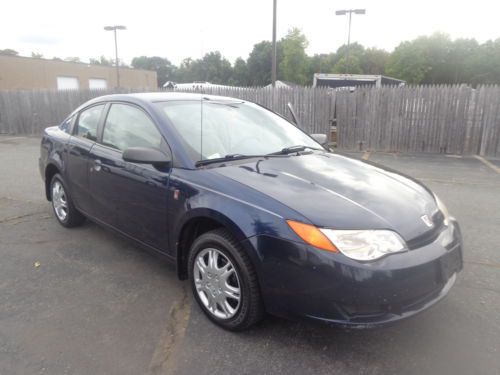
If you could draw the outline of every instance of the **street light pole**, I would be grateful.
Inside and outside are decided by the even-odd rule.
[[[337,10],[335,15],[339,16],[348,14],[349,15],[348,28],[348,39],[347,43],[346,62],[346,72],[347,74],[349,69],[350,47],[351,27],[351,23],[352,13],[362,15],[366,14],[366,9],[350,9],[346,10]]]
[[[117,30],[126,30],[126,26],[116,25],[114,26],[106,26],[105,25],[104,30],[108,31],[112,31],[114,32],[115,52],[115,58],[116,72],[117,84],[117,88],[120,88],[120,83],[119,64],[118,53],[117,34]]]
[[[277,53],[276,36],[277,10],[277,0],[273,0],[273,25],[272,46],[272,87],[274,88],[276,84],[277,68]]]

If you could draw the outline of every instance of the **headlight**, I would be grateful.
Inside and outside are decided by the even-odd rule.
[[[448,226],[449,222],[449,213],[446,207],[442,201],[438,198],[438,196],[434,194],[434,197],[438,208],[442,213],[444,217],[444,225]]]
[[[340,252],[350,258],[361,261],[371,261],[382,257],[386,255],[406,251],[407,249],[405,242],[397,233],[389,230],[339,230],[319,228],[313,225],[290,220],[286,220],[291,229],[306,243],[320,249],[333,252]]]
[[[345,230],[319,229],[335,246],[343,254],[350,258],[361,261],[368,261],[377,259],[389,254],[401,252],[407,250],[404,240],[395,232],[388,230]]]

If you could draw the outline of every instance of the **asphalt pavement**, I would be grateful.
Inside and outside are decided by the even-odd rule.
[[[375,153],[350,153],[351,156],[388,166],[421,180],[438,194],[461,224],[465,243],[464,268],[447,298],[424,313],[389,328],[363,331],[347,331],[308,322],[293,322],[269,316],[254,329],[241,333],[226,332],[208,321],[194,302],[187,282],[178,281],[172,266],[137,247],[132,243],[90,222],[79,228],[65,229],[57,223],[45,198],[38,167],[39,138],[0,136],[0,375],[63,374],[364,374],[500,374],[500,161],[485,158],[436,155],[406,155]]]

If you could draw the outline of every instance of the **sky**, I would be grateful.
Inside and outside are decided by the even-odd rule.
[[[98,56],[114,57],[114,42],[112,33],[102,30],[105,25],[125,25],[128,29],[118,33],[119,56],[126,63],[130,63],[133,57],[142,55],[166,57],[177,65],[186,57],[198,58],[211,51],[218,50],[232,63],[238,57],[247,58],[254,44],[272,38],[272,0],[142,0],[138,1],[92,0],[79,1],[33,0],[3,0],[0,27],[0,49],[11,48],[17,50],[21,55],[30,56],[32,52],[41,53],[45,58],[78,56],[84,61]],[[375,0],[278,0],[277,25],[278,39],[284,36],[291,27],[299,27],[309,40],[308,55],[333,52],[347,41],[348,16],[335,16],[335,10],[362,8],[366,9],[366,15],[354,15],[352,21],[351,42],[358,42],[367,47],[378,47],[390,51],[403,41],[440,31],[448,34],[453,38],[474,38],[481,42],[500,37],[500,1],[420,0],[409,1]]]

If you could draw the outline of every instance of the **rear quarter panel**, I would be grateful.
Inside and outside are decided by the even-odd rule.
[[[39,163],[40,171],[43,180],[46,181],[46,173],[48,165],[52,165],[56,167],[60,173],[65,174],[65,158],[64,156],[66,144],[70,138],[69,134],[63,131],[57,126],[53,126],[45,129],[42,138],[41,143]]]

